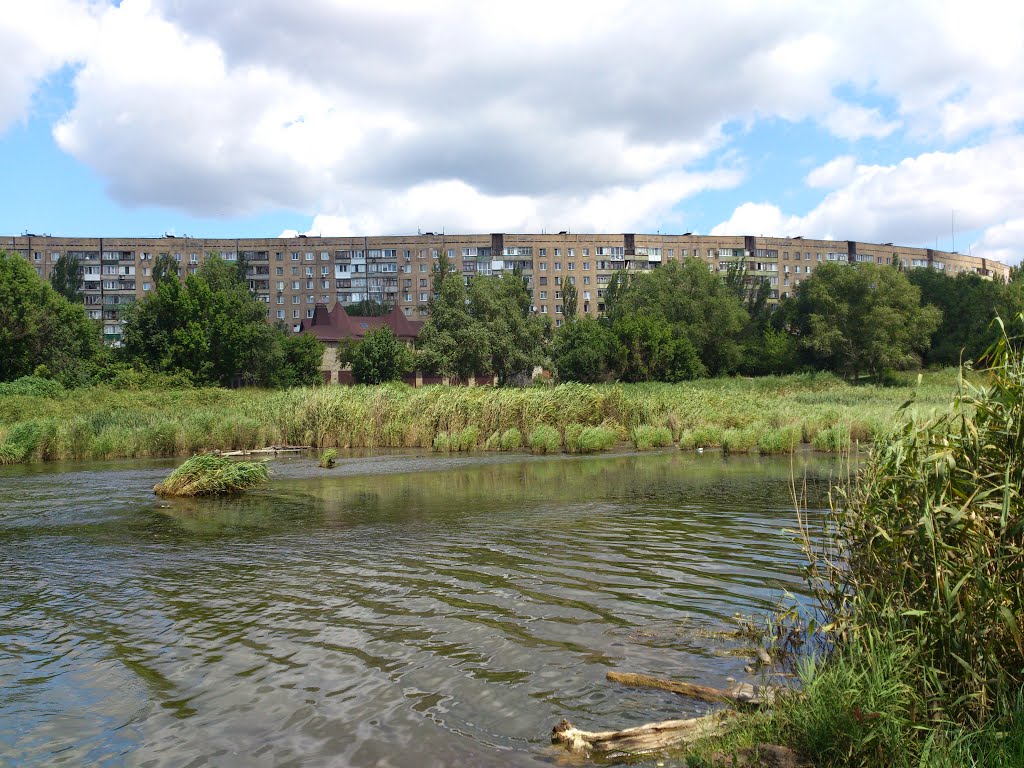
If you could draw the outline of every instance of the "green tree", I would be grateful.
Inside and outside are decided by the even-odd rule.
[[[734,373],[742,363],[743,349],[739,336],[750,319],[739,300],[722,279],[696,258],[680,262],[670,262],[655,270],[626,277],[614,276],[610,292],[605,293],[606,315],[614,334],[624,346],[639,354],[641,349],[661,349],[652,336],[649,342],[639,343],[649,333],[663,338],[664,331],[659,323],[647,324],[642,329],[631,318],[647,316],[664,322],[679,351],[679,364],[674,366],[673,380],[678,380],[685,370],[694,375],[703,370],[708,376]],[[701,366],[697,368],[684,363],[690,346],[696,351]],[[646,368],[650,371],[665,370],[659,365],[640,365],[634,356],[633,377]]]
[[[1001,280],[987,280],[976,274],[967,272],[951,277],[938,270],[919,268],[907,272],[908,279],[921,290],[921,302],[936,306],[942,313],[942,321],[932,336],[930,348],[925,352],[925,362],[940,365],[959,365],[962,360],[975,360],[982,356],[989,347],[999,339],[999,329],[993,322],[996,316],[1015,317],[1021,308],[1015,307],[1011,288]]]
[[[562,288],[563,314],[567,322],[575,319],[578,311],[578,292],[575,285],[569,280]]]
[[[387,315],[392,309],[392,305],[372,299],[365,299],[344,308],[349,316],[361,317],[374,317]]]
[[[629,382],[657,381],[676,382],[705,377],[708,372],[693,344],[682,326],[674,326],[662,316],[655,314],[636,313],[618,318],[613,325],[615,340],[612,356],[622,379]]]
[[[82,285],[83,279],[83,270],[80,260],[76,257],[62,254],[54,266],[50,279],[50,283],[54,290],[72,303],[82,303],[83,299]]]
[[[917,363],[928,347],[931,336],[940,324],[941,312],[933,306],[921,306],[920,291],[903,272],[891,267],[866,264],[855,265],[823,264],[817,268],[812,278],[802,282],[797,290],[795,307],[801,347],[820,365],[855,379],[864,372],[880,379],[888,370],[906,368]]]
[[[546,322],[530,313],[530,295],[524,279],[518,271],[501,276],[478,276],[473,278],[467,291],[461,275],[452,271],[450,261],[442,253],[434,274],[434,295],[428,305],[429,317],[418,339],[417,346],[420,368],[443,375],[464,378],[479,374],[496,374],[499,384],[509,384],[529,376],[534,366],[542,362]]]
[[[583,316],[567,322],[555,332],[552,348],[552,361],[558,378],[563,381],[576,381],[586,383],[597,383],[606,379],[609,372],[609,362],[612,352],[614,340],[610,332],[603,324],[592,318]]]
[[[314,360],[313,350],[321,347],[318,342],[290,342],[287,332],[266,324],[266,305],[252,297],[235,266],[213,256],[195,275],[190,275],[182,285],[167,267],[163,270],[153,290],[141,301],[126,310],[124,315],[123,354],[130,361],[160,372],[188,374],[196,384],[243,385],[269,385],[318,380],[319,356]]]
[[[469,314],[467,293],[461,276],[452,272],[447,256],[442,252],[434,271],[433,284],[433,295],[428,304],[429,316],[417,339],[418,368],[443,376],[467,378],[478,373],[490,373],[486,332]]]
[[[500,385],[531,380],[533,369],[543,361],[542,346],[546,325],[544,320],[531,314],[530,294],[522,275],[516,271],[502,276],[477,276],[471,280],[468,292],[468,309],[471,319],[479,328],[479,334],[485,344],[483,351],[485,367],[484,372],[496,374]]]
[[[158,255],[154,263],[152,273],[154,284],[157,285],[171,279],[178,280],[179,276],[179,265],[168,253]]]
[[[41,365],[57,379],[69,387],[85,383],[91,373],[91,364],[101,351],[98,325],[88,319],[84,306],[69,301],[54,290],[49,283],[39,276],[24,258],[0,251],[0,381],[6,381],[33,374]]]
[[[413,353],[406,344],[399,340],[389,326],[383,326],[366,334],[362,340],[355,345],[351,353],[352,374],[356,382],[362,384],[378,384],[390,381],[400,380],[414,369]]]

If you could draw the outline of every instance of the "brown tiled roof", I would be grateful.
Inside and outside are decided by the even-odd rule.
[[[301,325],[301,331],[315,335],[320,341],[335,342],[345,339],[361,340],[367,333],[387,324],[400,340],[414,341],[422,328],[424,322],[411,320],[396,305],[387,315],[374,317],[349,316],[343,306],[337,303],[329,310],[325,304],[316,304],[313,318],[304,320]]]

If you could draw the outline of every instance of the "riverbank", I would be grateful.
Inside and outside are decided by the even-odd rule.
[[[851,385],[829,374],[704,380],[680,384],[561,385],[556,387],[505,388],[427,387],[415,389],[403,385],[297,388],[287,390],[217,389],[114,390],[105,386],[59,392],[50,396],[17,394],[0,395],[0,464],[57,460],[187,456],[200,451],[249,449],[279,443],[345,448],[417,448],[447,452],[476,450],[596,452],[629,442],[639,449],[677,445],[682,449],[717,448],[732,452],[788,453],[803,443],[821,451],[842,451],[850,441],[868,441],[890,429],[900,405],[913,398],[918,412],[948,411],[956,383],[955,371],[906,374],[895,386]]]

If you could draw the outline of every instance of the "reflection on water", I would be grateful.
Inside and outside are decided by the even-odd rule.
[[[721,628],[734,614],[762,611],[785,591],[800,592],[798,551],[783,529],[793,525],[790,476],[809,477],[812,497],[821,500],[832,464],[824,459],[730,459],[675,453],[539,458],[506,455],[441,458],[410,453],[346,458],[335,470],[320,470],[310,457],[275,461],[270,485],[246,497],[168,502],[154,499],[149,490],[170,466],[165,461],[0,469],[0,763],[84,765],[530,765],[553,760],[544,748],[551,725],[565,715],[582,727],[620,727],[702,711],[702,706],[655,691],[614,688],[603,679],[611,667],[719,684],[729,675],[742,677],[744,660],[721,655],[692,628]]]

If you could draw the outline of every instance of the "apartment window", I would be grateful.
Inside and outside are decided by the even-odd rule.
[[[563,309],[562,305],[556,305],[555,312],[557,314],[561,314],[563,313]],[[557,322],[560,324],[561,320]]]
[[[292,261],[299,261],[300,257],[299,253],[295,252],[292,252],[290,257]]]
[[[421,288],[425,288],[429,287],[428,284],[428,280],[425,278],[421,278],[419,281],[419,287]]]
[[[561,271],[562,269],[562,263],[560,262],[555,262],[554,267],[556,272],[557,271]]]
[[[291,286],[292,290],[298,290],[300,287],[300,281],[292,281]]]
[[[546,271],[548,266],[547,263],[543,262],[541,263],[540,264],[540,270],[542,271]]]
[[[589,271],[590,269],[590,263],[588,262],[584,262],[583,265],[583,270],[585,271]]]
[[[811,253],[809,252],[805,252],[804,257],[805,261],[810,261],[811,259]]]
[[[294,319],[298,319],[299,317],[299,310],[295,308],[292,312],[292,318]]]
[[[297,295],[293,295],[292,298],[292,304],[300,304],[301,302],[301,297]]]
[[[310,279],[306,281],[305,286],[307,290],[313,289],[314,287],[314,280]]]
[[[588,276],[584,276],[583,279],[583,285],[589,285],[590,283],[590,277]]]
[[[329,252],[325,251],[321,251],[323,252],[320,252],[320,260],[325,261],[329,260]]]
[[[546,300],[547,298],[547,291],[540,291],[539,294],[540,300]]]
[[[788,251],[784,251],[783,254],[783,260],[789,261],[789,253]]]
[[[284,319],[285,315],[284,310],[277,310],[276,315],[277,319]]]
[[[573,258],[575,254],[574,250],[575,249],[572,248],[568,249],[567,254],[569,258]]]
[[[283,259],[283,253],[281,252],[275,252],[275,261],[282,261]]]
[[[151,288],[151,284],[148,282],[144,282],[143,285],[143,291],[149,291]]]
[[[276,285],[276,289],[279,291],[283,291],[284,289],[284,281],[277,281]]]
[[[280,305],[284,304],[284,296],[279,294],[276,298],[276,302],[279,306]]]
[[[322,279],[321,282],[320,287],[323,289],[328,289],[330,286],[330,281],[326,279]]]
[[[308,277],[312,277],[314,273],[313,271],[313,267],[306,267],[305,270],[305,275]]]
[[[554,256],[557,257],[561,256],[561,249],[559,248],[555,248],[554,251]]]
[[[541,312],[542,314],[546,314],[548,313],[548,309],[547,305],[542,305],[541,308]]]
[[[539,284],[543,286],[548,284],[547,283],[548,277],[540,277],[539,280]]]
[[[313,318],[315,310],[314,308],[308,308],[306,312],[306,317],[309,319]]]
[[[794,272],[798,274],[801,272],[801,267],[800,265],[796,265],[794,268]]]
[[[313,261],[314,259],[315,254],[312,252],[306,252],[305,255],[305,260],[308,261]]]
[[[425,263],[421,263],[420,265],[419,263],[419,269],[420,273],[425,273],[427,270],[427,266]]]
[[[583,248],[582,251],[582,255],[587,258],[590,254],[590,249],[588,248]]]
[[[428,294],[425,292],[420,292],[419,297],[419,301],[422,302],[427,302],[428,300]]]
[[[283,275],[283,267],[280,267],[280,266],[275,268],[275,274],[279,276]]]
[[[329,274],[329,266],[321,266],[321,276],[328,276]]]

